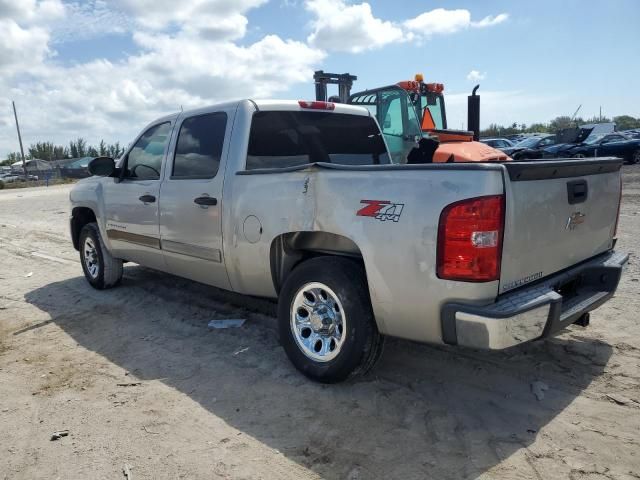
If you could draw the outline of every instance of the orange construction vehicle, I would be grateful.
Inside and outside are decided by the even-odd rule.
[[[316,88],[316,101],[333,101],[363,106],[376,116],[387,144],[394,163],[406,163],[408,154],[416,147],[419,140],[424,137],[432,138],[440,142],[432,158],[433,163],[458,162],[502,162],[512,160],[507,155],[500,151],[477,141],[479,132],[480,98],[476,93],[477,85],[468,99],[468,127],[470,131],[451,130],[447,128],[447,121],[444,97],[444,85],[440,83],[424,83],[423,75],[417,74],[414,80],[397,82],[397,84],[368,90],[351,94],[350,90],[356,76],[348,74],[334,74],[316,70],[314,77]],[[338,84],[339,96],[327,99],[327,84]]]

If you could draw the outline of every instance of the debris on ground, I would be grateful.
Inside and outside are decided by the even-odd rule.
[[[63,437],[65,437],[69,435],[69,430],[60,430],[62,431],[57,431],[53,433],[50,439],[50,441],[54,441],[59,439]]]
[[[208,327],[212,329],[217,329],[236,328],[241,327],[245,323],[246,319],[219,319],[215,320],[211,320],[208,324]]]
[[[538,401],[541,401],[544,397],[544,391],[548,390],[549,386],[545,383],[540,381],[536,381],[531,383],[531,390],[532,392],[535,396]]]
[[[632,402],[632,400],[620,395],[616,394],[605,394],[606,398],[619,405],[626,405]]]
[[[123,468],[123,473],[126,479],[128,480],[132,480],[131,469],[131,468],[129,465],[125,464]]]
[[[126,383],[118,383],[115,385],[122,387],[128,387],[139,386],[143,383],[141,382],[130,382]]]
[[[241,348],[241,349],[233,353],[235,354],[232,355],[236,356],[250,349],[248,348],[250,347],[244,347],[246,348]]]
[[[33,272],[30,272],[26,274],[25,277],[26,278],[28,278],[32,276],[33,274]]]

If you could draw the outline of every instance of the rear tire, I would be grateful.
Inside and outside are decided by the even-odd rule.
[[[286,280],[279,296],[278,313],[280,340],[290,360],[299,371],[311,379],[324,383],[335,383],[357,375],[362,375],[372,368],[381,355],[384,338],[378,331],[372,311],[364,269],[356,262],[346,258],[323,256],[306,261],[295,268]]]
[[[640,163],[640,149],[639,149],[632,153],[629,164],[636,164]]]
[[[81,263],[85,277],[91,286],[97,289],[107,289],[117,286],[121,281],[123,274],[123,261],[112,256],[105,246],[96,223],[88,223],[81,229],[79,240],[79,250]]]

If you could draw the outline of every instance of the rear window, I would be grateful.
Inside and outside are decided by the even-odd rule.
[[[373,118],[364,116],[321,112],[271,111],[261,111],[254,114],[251,126],[246,167],[249,170],[267,168],[282,168],[302,165],[315,162],[323,162],[346,165],[369,165],[386,164],[390,162],[382,136]]]

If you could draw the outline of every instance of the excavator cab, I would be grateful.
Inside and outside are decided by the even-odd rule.
[[[314,75],[316,90],[316,101],[327,101],[327,84],[338,84],[339,94],[335,101],[362,106],[368,109],[377,119],[394,163],[407,163],[409,153],[418,146],[423,137],[426,141],[437,141],[439,145],[429,160],[436,163],[449,162],[499,162],[512,160],[502,152],[477,141],[479,130],[479,97],[476,93],[477,86],[469,97],[468,122],[470,131],[448,130],[443,90],[445,85],[438,83],[424,83],[422,74],[417,74],[414,80],[397,82],[397,84],[350,94],[351,88],[357,77],[347,73],[339,74],[316,71]]]
[[[417,142],[422,136],[421,122],[415,103],[405,90],[396,85],[384,87],[357,93],[350,97],[348,103],[367,108],[377,119],[388,146],[393,163],[406,163],[407,154],[415,147]]]

